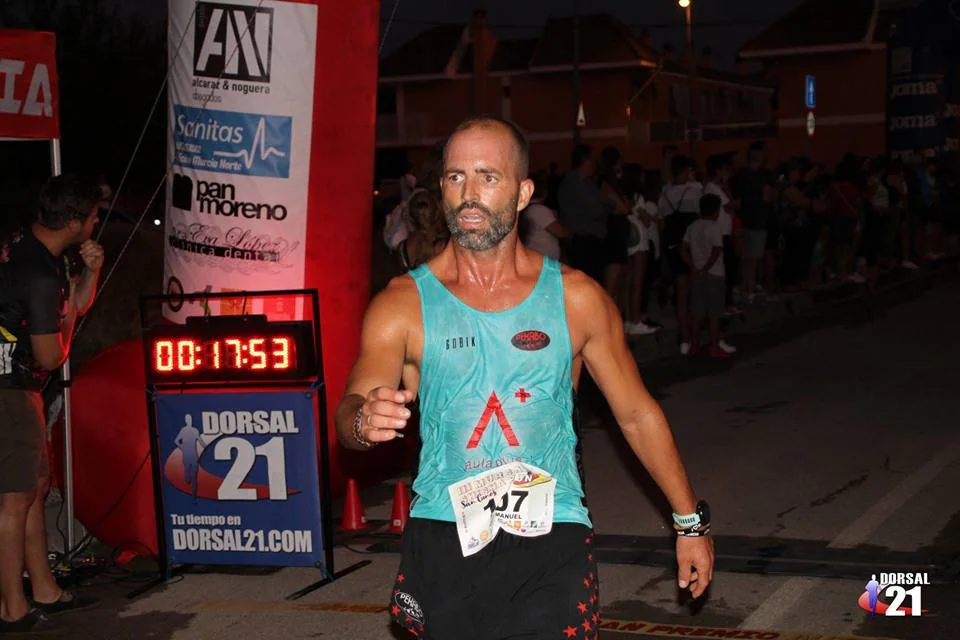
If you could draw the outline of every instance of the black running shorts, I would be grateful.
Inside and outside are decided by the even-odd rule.
[[[413,518],[408,521],[403,534],[401,563],[390,603],[391,618],[419,638],[432,640],[579,639],[597,638],[599,625],[599,580],[593,552],[593,531],[582,524],[555,523],[550,534],[527,539],[500,531],[492,543],[475,555],[463,557],[454,523]]]
[[[49,476],[49,463],[47,453],[44,408],[42,397],[38,392],[18,389],[0,389],[0,493],[26,493],[35,491],[39,479]]]

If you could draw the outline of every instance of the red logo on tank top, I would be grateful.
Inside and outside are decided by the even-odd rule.
[[[511,344],[517,349],[525,351],[536,351],[546,348],[550,343],[550,339],[549,335],[542,331],[536,330],[526,330],[515,334],[511,340]]]
[[[472,449],[477,447],[492,417],[495,415],[502,431],[509,445],[513,447],[520,446],[520,443],[516,436],[503,411],[501,403],[494,392],[489,398],[485,409],[474,429],[466,448]]]

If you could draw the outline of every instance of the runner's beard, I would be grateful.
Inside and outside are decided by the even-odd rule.
[[[450,209],[444,202],[444,210],[446,222],[453,239],[463,248],[472,251],[487,251],[498,245],[510,232],[515,226],[517,219],[518,194],[511,203],[504,207],[493,211],[479,202],[465,202],[456,208]],[[485,217],[488,224],[487,229],[464,229],[460,227],[459,215],[467,209],[481,212]]]

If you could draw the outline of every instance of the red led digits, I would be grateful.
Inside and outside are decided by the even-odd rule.
[[[154,343],[154,358],[155,370],[159,372],[172,372],[174,369],[174,346],[172,341],[168,340],[159,340]]]
[[[196,356],[197,349],[196,344],[193,340],[184,340],[177,341],[177,369],[181,371],[193,371],[196,367],[198,363]]]
[[[254,334],[248,335],[227,334],[227,337],[190,337],[160,338],[153,340],[150,357],[152,370],[170,380],[180,374],[205,378],[221,373],[226,374],[230,371],[247,372],[253,377],[260,373],[269,378],[271,373],[289,373],[297,370],[301,365],[298,359],[296,337],[291,335]]]
[[[249,340],[249,353],[253,361],[251,365],[251,370],[263,370],[267,369],[267,356],[264,348],[265,338],[253,338]]]
[[[291,365],[290,360],[290,338],[286,337],[275,337],[272,341],[274,348],[272,353],[273,359],[273,368],[276,370],[284,370],[289,369]]]
[[[223,341],[228,348],[233,348],[234,353],[233,368],[240,369],[244,364],[242,356],[242,340],[235,338],[228,338]]]

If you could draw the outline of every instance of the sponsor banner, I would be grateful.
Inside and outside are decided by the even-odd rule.
[[[887,133],[888,151],[896,157],[917,151],[927,155],[936,155],[944,145],[942,122],[945,111],[943,61],[927,48],[905,44],[898,46],[892,46],[889,51],[888,106]]]
[[[313,395],[303,391],[189,394],[160,394],[156,399],[157,449],[160,458],[164,528],[169,561],[174,564],[237,564],[263,566],[318,566],[325,561]]]
[[[943,116],[941,122],[941,133],[944,151],[960,151],[960,72],[957,61],[952,61],[945,64],[944,87],[944,101]]]
[[[56,61],[56,42],[54,33],[8,29],[0,29],[0,138],[54,139],[60,137],[59,122],[59,100]]]
[[[165,238],[165,283],[170,292],[179,293],[293,289],[303,287],[314,89],[317,12],[316,5],[266,0],[231,0],[224,2],[169,0],[169,40],[171,75],[169,97],[168,153],[170,168],[167,187]],[[165,308],[165,316],[179,322],[198,311],[189,305],[179,309]],[[211,300],[203,312],[214,316],[224,312],[221,301]]]

